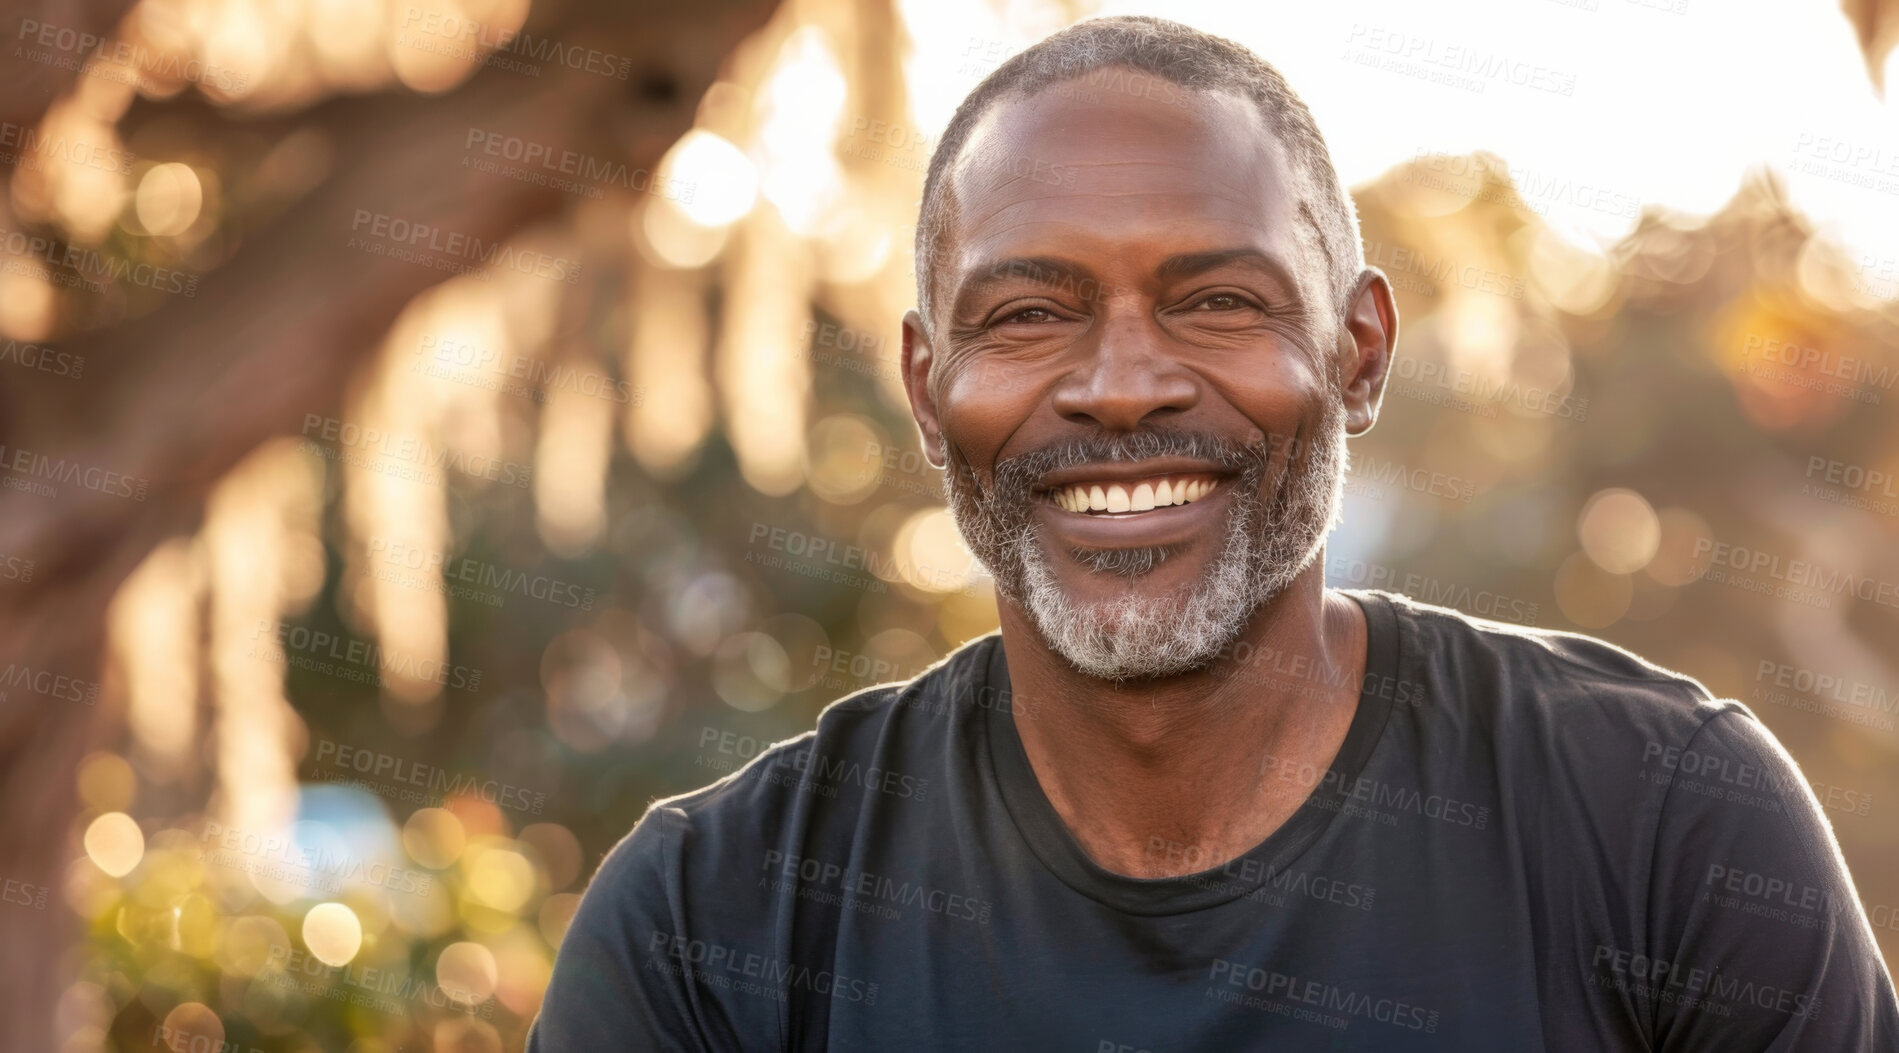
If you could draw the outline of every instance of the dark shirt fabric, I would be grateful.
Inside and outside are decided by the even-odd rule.
[[[777,745],[713,786],[657,802],[602,862],[566,935],[528,1049],[537,1053],[606,1050],[1070,1050],[1079,1053],[1198,1050],[1432,1050],[1899,1051],[1899,1004],[1818,799],[1786,752],[1745,707],[1597,639],[1481,621],[1391,593],[1349,590],[1368,614],[1368,666],[1357,711],[1341,749],[1302,808],[1250,852],[1181,877],[1138,880],[1097,867],[1073,839],[1037,783],[1013,721],[1035,719],[1034,699],[1012,697],[998,635],[974,640],[913,681],[869,689],[827,707],[813,731]],[[1297,659],[1238,651],[1222,670],[1284,688],[1326,689]],[[1267,778],[1315,776],[1262,756]],[[1195,848],[1161,842],[1150,850],[1192,864]]]

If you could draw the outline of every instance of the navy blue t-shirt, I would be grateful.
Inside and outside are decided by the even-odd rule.
[[[1011,694],[999,636],[976,639],[912,682],[872,688],[827,707],[813,731],[770,748],[742,770],[699,791],[657,802],[600,866],[565,937],[528,1049],[537,1053],[607,1050],[1019,1050],[1123,1053],[1198,1050],[1428,1050],[1899,1051],[1899,1004],[1827,822],[1793,761],[1745,707],[1596,639],[1483,621],[1389,593],[1349,590],[1369,621],[1367,668],[1356,713],[1336,758],[1322,774],[1262,755],[1262,775],[1318,785],[1291,819],[1247,853],[1181,877],[1142,880],[1101,869],[1074,840],[1037,783],[1013,721],[1036,719],[1035,700]],[[1237,652],[1220,672],[1289,688],[1329,689],[1296,657]],[[1192,866],[1197,848],[1158,841],[1149,850]]]

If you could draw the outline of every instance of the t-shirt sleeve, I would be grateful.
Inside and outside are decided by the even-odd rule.
[[[678,967],[681,961],[663,953],[665,943],[680,935],[679,855],[687,828],[687,817],[673,809],[655,808],[606,856],[587,889],[558,950],[549,985],[525,1046],[528,1053],[575,1053],[594,1050],[629,1049],[698,1053],[715,1049],[698,1023],[691,984]]]
[[[1654,1022],[1655,1048],[1668,1053],[1748,1053],[1755,1051],[1899,1051],[1899,1002],[1834,837],[1817,798],[1791,756],[1744,707],[1731,704],[1700,727],[1681,750],[1660,812],[1649,897],[1650,960],[1613,963],[1634,979],[1640,1010]]]

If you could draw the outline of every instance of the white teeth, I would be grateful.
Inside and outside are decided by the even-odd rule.
[[[1130,488],[1124,484],[1076,484],[1052,492],[1051,499],[1061,509],[1074,513],[1103,512],[1116,513],[1149,511],[1158,508],[1187,504],[1201,499],[1213,490],[1218,483],[1210,479],[1161,478],[1142,481]]]

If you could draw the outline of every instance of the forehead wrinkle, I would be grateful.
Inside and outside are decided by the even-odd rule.
[[[976,243],[998,238],[1037,225],[1042,221],[1018,221],[995,231],[983,233],[980,237],[974,235],[964,238],[959,246],[959,263],[964,264],[964,272],[960,272],[957,276],[960,280],[966,280],[968,269],[967,265],[973,257],[979,259],[990,254],[980,252],[974,247]],[[992,254],[1000,259],[1018,256],[1051,255],[1045,252],[1025,252],[1017,253],[1003,252]]]
[[[964,200],[966,219],[966,230],[947,229],[945,235],[965,241],[989,239],[1017,231],[1027,226],[1050,224],[1084,225],[1079,221],[1060,216],[1036,216],[1012,221],[1008,226],[987,232],[981,228],[1012,211],[1054,199],[1070,199],[1081,196],[1120,201],[1145,197],[1167,199],[1184,193],[1179,189],[1167,190],[1143,189],[1123,191],[1089,191],[1084,195],[1051,192],[999,203],[978,214],[970,215],[972,201]],[[1177,221],[1235,223],[1244,228],[1268,234],[1274,229],[1264,221],[1280,209],[1259,208],[1246,218],[1207,216],[1199,213],[1178,217]],[[1210,193],[1203,195],[1247,208],[1254,204],[1246,195],[1233,191],[1225,194]]]
[[[1050,219],[1018,220],[995,231],[977,233],[973,232],[958,245],[960,265],[966,265],[954,275],[961,282],[965,282],[974,271],[966,266],[973,259],[978,262],[992,256],[999,261],[1022,256],[1045,256],[1059,254],[1045,251],[982,253],[974,246],[1024,229],[1063,221]],[[1273,251],[1273,234],[1282,227],[1269,226],[1262,222],[1241,223],[1238,228],[1254,235],[1259,241],[1246,244],[1263,255],[1277,259],[1290,272],[1296,276],[1300,270],[1296,260],[1287,260],[1284,255]],[[1181,253],[1169,253],[1170,258]],[[1302,240],[1296,233],[1295,240]]]
[[[1276,182],[1264,188],[1236,183],[1200,167],[1146,160],[1138,161],[1100,161],[1101,167],[1151,166],[1191,173],[1202,181],[1201,185],[1127,188],[1096,187],[1077,189],[1054,188],[1027,196],[1003,194],[1008,199],[990,205],[986,200],[1025,182],[1041,182],[1011,173],[1000,181],[954,188],[955,179],[945,182],[945,201],[951,200],[952,188],[961,190],[953,196],[958,206],[956,220],[966,220],[971,231],[1008,210],[1054,199],[1086,199],[1122,200],[1141,197],[1174,198],[1185,195],[1210,198],[1235,204],[1256,218],[1284,210],[1282,206],[1289,198],[1303,203],[1303,195],[1289,182]],[[954,237],[956,222],[945,223],[945,233]],[[1059,162],[1075,169],[1083,165]]]
[[[1175,172],[1189,173],[1205,181],[1203,185],[1129,188],[1100,187],[1055,189],[1024,199],[1016,199],[1008,204],[1064,197],[1122,197],[1148,195],[1192,195],[1213,196],[1248,206],[1269,207],[1275,198],[1283,200],[1290,187],[1276,183],[1261,194],[1261,188],[1233,182],[1203,168],[1166,161],[1050,161],[1050,163],[1076,170],[1106,168],[1156,167]],[[1046,181],[1015,173],[1007,173],[1000,181],[976,184],[963,189],[964,201],[973,196],[1003,192],[1026,182],[1048,185]]]
[[[1009,170],[1012,159],[1031,158],[1075,169],[1102,169],[1152,167],[1190,172],[1227,191],[1234,200],[1248,203],[1257,192],[1256,188],[1246,188],[1223,177],[1225,166],[1213,169],[1182,164],[1172,153],[1160,153],[1147,157],[1105,156],[1062,158],[1040,156],[1037,150],[1022,151],[1010,148],[1022,135],[1020,126],[990,127],[966,139],[945,171],[940,192],[945,203],[974,191],[995,191],[1032,178]],[[1275,159],[1285,162],[1264,139],[1245,152],[1252,155],[1236,166],[1236,170],[1255,172],[1267,170]],[[1085,144],[1089,149],[1128,152],[1131,144],[1108,143],[1098,139]],[[996,119],[994,112],[983,121],[988,125]],[[1261,157],[1261,153],[1272,153],[1273,158]]]

